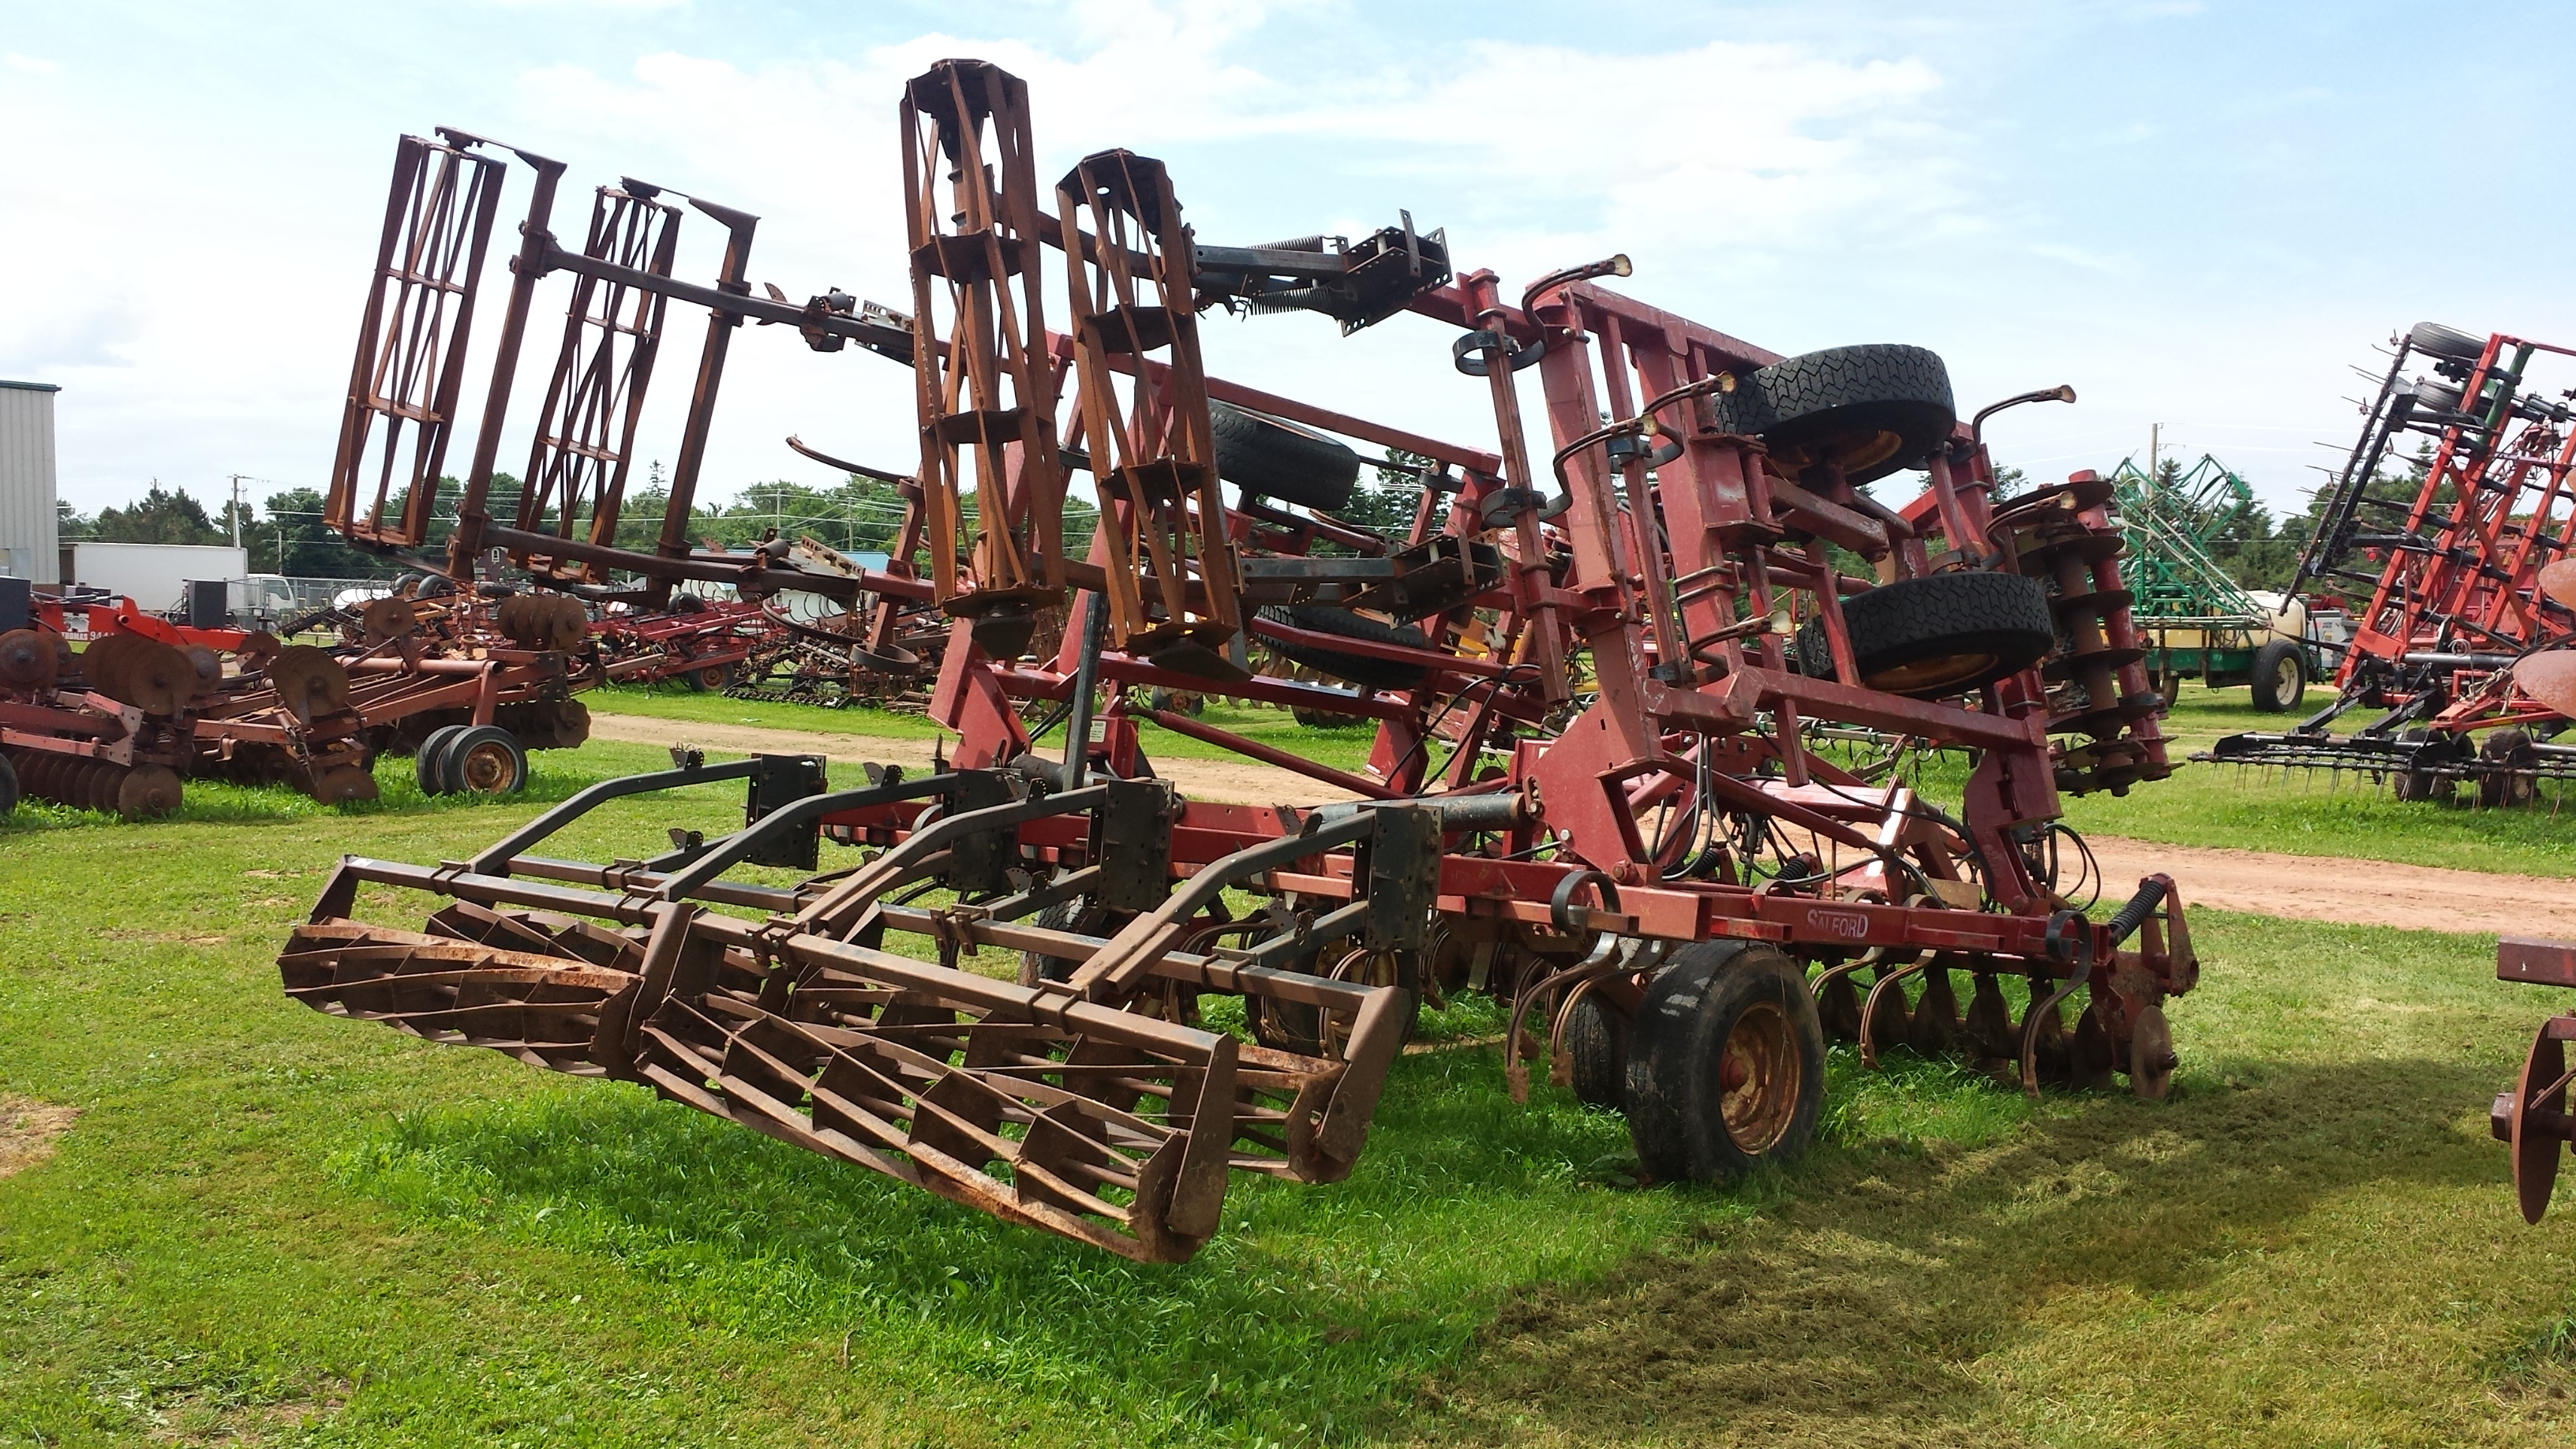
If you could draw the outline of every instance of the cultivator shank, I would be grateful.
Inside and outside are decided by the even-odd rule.
[[[554,1070],[637,1081],[674,1100],[1003,1217],[1145,1260],[1185,1259],[1215,1231],[1230,1169],[1324,1183],[1348,1175],[1405,1025],[1403,992],[1311,976],[1270,963],[1292,956],[1184,950],[1187,933],[1154,923],[1110,941],[1027,921],[1080,882],[983,892],[975,905],[915,909],[889,897],[930,882],[968,890],[999,877],[1015,831],[1042,824],[1077,842],[1121,815],[1169,809],[1162,786],[1110,783],[1051,793],[1025,775],[964,771],[793,800],[725,840],[638,865],[594,867],[510,853],[575,819],[607,794],[750,777],[756,806],[781,776],[813,772],[814,761],[769,758],[617,782],[567,804],[468,866],[432,869],[349,858],[280,960],[288,993],[324,1011],[383,1022],[433,1040],[489,1047]],[[946,813],[852,876],[789,889],[737,885],[718,873],[736,862],[811,855],[818,820],[884,832],[935,800]],[[1331,1058],[1255,1046],[1191,1024],[1198,991],[1237,993],[1346,1022]],[[1255,882],[1268,861],[1329,857],[1385,838],[1372,810],[1200,870],[1198,894]],[[1356,912],[1315,924],[1316,945],[1367,935],[1369,896],[1420,931],[1431,880],[1366,876]],[[390,930],[349,920],[358,890],[374,884],[449,897],[422,931]],[[1077,964],[1063,980],[999,981],[956,964],[986,946]],[[889,935],[935,946],[936,963],[886,949]],[[1105,859],[1068,873],[1100,879],[1125,868]],[[714,903],[765,910],[757,921],[719,914]]]

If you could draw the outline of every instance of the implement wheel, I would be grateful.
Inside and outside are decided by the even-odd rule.
[[[507,730],[490,725],[470,727],[449,741],[439,759],[441,780],[447,793],[492,796],[515,794],[526,784],[527,757],[518,740]]]
[[[2481,805],[2487,808],[2521,807],[2531,805],[2537,797],[2539,756],[2529,734],[2520,728],[2506,728],[2489,733],[2478,751],[2484,768],[2478,778],[2477,788]]]
[[[1800,1155],[1814,1137],[1823,1097],[1824,1042],[1802,969],[1784,953],[1769,944],[1711,940],[1687,947],[1651,982],[1629,1036],[1625,1108],[1642,1166],[1657,1179],[1723,1180]]]
[[[2423,768],[2398,771],[2391,776],[2394,797],[2401,802],[2428,802],[2447,803],[2454,798],[2456,779],[2439,773],[2435,767],[2428,765]],[[2420,744],[2435,739],[2434,731],[2422,728],[2412,728],[2400,732],[2397,738],[2402,744]]]
[[[1847,482],[1860,484],[1919,464],[1953,429],[1957,417],[1945,365],[1937,354],[1917,346],[1878,344],[1834,348],[1788,358],[1752,372],[1721,405],[1730,430],[1760,435],[1775,462],[1793,478],[1815,464],[1838,463]]]
[[[1572,1089],[1584,1104],[1607,1109],[1618,1109],[1623,1102],[1627,1069],[1628,1025],[1603,1009],[1589,993],[1577,999],[1567,1016],[1563,1032],[1564,1048],[1570,1060]]]
[[[2250,693],[2255,710],[2267,713],[2281,713],[2296,709],[2303,699],[2307,680],[2306,664],[2299,646],[2292,641],[2276,639],[2265,643],[2257,652],[2250,677]]]
[[[1896,581],[1848,598],[1841,605],[1861,683],[1870,688],[1927,700],[1975,689],[2025,668],[2045,656],[2057,637],[2044,587],[2036,580],[2018,574],[1963,572]],[[1832,679],[1835,673],[1821,618],[1804,625],[1795,639],[1802,670],[1812,677]]]
[[[1351,448],[1310,430],[1221,402],[1211,402],[1209,413],[1219,477],[1237,484],[1246,495],[1259,495],[1329,513],[1349,505],[1363,460]]]
[[[433,730],[417,747],[414,754],[416,783],[424,795],[434,796],[446,793],[448,788],[444,771],[444,759],[449,745],[470,726],[450,723]]]
[[[1381,690],[1417,688],[1429,673],[1423,665],[1270,640],[1267,645],[1280,656],[1358,686]],[[1301,630],[1423,650],[1433,647],[1429,637],[1417,627],[1392,625],[1371,617],[1321,605],[1264,606],[1259,613],[1263,618]]]

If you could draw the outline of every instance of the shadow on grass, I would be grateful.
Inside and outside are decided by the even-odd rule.
[[[1628,1151],[1623,1123],[1544,1089],[1528,1108],[1508,1102],[1490,1049],[1412,1055],[1399,1063],[1358,1175],[1328,1189],[1236,1179],[1221,1236],[1188,1265],[1138,1265],[1018,1229],[617,1086],[564,1084],[511,1103],[411,1112],[335,1160],[342,1181],[413,1216],[601,1256],[670,1291],[671,1313],[695,1324],[814,1347],[853,1334],[853,1358],[995,1382],[1125,1426],[1121,1437],[1182,1442],[1260,1437],[1336,1441],[1364,1431],[1542,1438],[1844,1436],[1846,1442],[2011,1439],[1970,1361],[2023,1333],[2032,1307],[2066,1286],[2118,1284],[2146,1293],[2202,1280],[2235,1244],[2299,1218],[2319,1196],[2374,1181],[2484,1182],[2495,1164],[2461,1148],[2448,1120],[2489,1086],[2477,1069],[2409,1060],[2281,1070],[2241,1089],[2210,1085],[2163,1106],[2110,1095],[2055,1099],[2033,1113],[2016,1094],[1934,1061],[1836,1085],[1858,1098],[1803,1164],[1729,1187],[1610,1191],[1596,1166]]]
[[[2279,1069],[2242,1088],[2208,1085],[2164,1106],[2108,1096],[2060,1101],[1982,1149],[1933,1141],[1917,1152],[1824,1149],[1751,1221],[1711,1224],[1590,1284],[1541,1286],[1513,1297],[1445,1396],[1452,1410],[1437,1435],[1479,1441],[1541,1424],[1579,1442],[1637,1438],[1694,1443],[2020,1443],[2031,1404],[2012,1414],[1975,1360],[2042,1334],[2046,1305],[2071,1292],[2108,1289],[2131,1304],[2206,1285],[2245,1253],[2261,1254],[2323,1199],[2360,1187],[2493,1186],[2500,1166],[2455,1127],[2461,1104],[2492,1092],[2486,1070],[2419,1058]],[[2111,1359],[2133,1357],[2136,1318],[2090,1326]]]

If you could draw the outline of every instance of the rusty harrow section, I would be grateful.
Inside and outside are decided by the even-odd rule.
[[[1403,1029],[1398,992],[1183,949],[1178,919],[1226,885],[1242,885],[1299,851],[1310,861],[1380,840],[1379,822],[1366,812],[1207,867],[1195,892],[1112,940],[1025,924],[1073,887],[1127,871],[1104,859],[1051,888],[986,890],[1017,827],[1047,820],[1121,833],[1172,809],[1162,787],[1103,785],[1051,794],[1025,776],[971,771],[822,795],[814,760],[761,758],[611,782],[579,796],[464,867],[431,869],[349,858],[279,959],[287,993],[321,1011],[384,1023],[435,1042],[486,1047],[551,1070],[640,1082],[667,1098],[1002,1217],[1144,1260],[1184,1260],[1215,1231],[1232,1169],[1326,1183],[1349,1174]],[[640,865],[586,866],[522,853],[608,797],[734,778],[750,780],[752,822],[739,834]],[[850,876],[786,890],[728,882],[720,872],[743,861],[810,865],[824,813],[880,830],[911,819],[904,842]],[[1270,1049],[1189,1024],[1198,991],[1227,991],[1339,1022],[1330,1056]],[[1314,939],[1405,945],[1372,929],[1410,918],[1416,945],[1432,881],[1381,876],[1375,905],[1314,926]],[[401,886],[450,898],[422,930],[389,929],[348,919],[365,884]],[[957,967],[957,954],[991,944],[1080,965],[1061,980],[1001,981]],[[890,896],[931,884],[961,891],[961,904],[935,910],[892,904]],[[889,933],[935,946],[936,964],[886,949]],[[767,910],[759,920],[722,914],[713,903]]]
[[[953,614],[978,621],[980,646],[998,657],[1016,657],[1029,638],[1036,608],[1061,601],[1064,474],[1053,423],[1055,368],[1047,349],[1042,287],[1044,243],[1024,82],[985,62],[947,60],[908,85],[902,109],[907,234],[913,281],[913,358],[921,431],[921,472],[930,538],[966,540],[966,495],[973,496],[972,575],[960,577],[956,550],[932,548],[932,579],[940,605]]]
[[[1171,182],[1162,163],[1121,150],[1088,156],[1059,182],[1057,192],[1073,317],[1070,337],[1080,397],[1079,434],[1103,497],[1101,589],[1108,604],[1109,645],[1185,672],[1233,674],[1222,653],[1241,627],[1234,557],[1222,494],[1197,335],[1192,257]],[[1148,379],[1145,359],[1163,353],[1160,387]],[[1123,405],[1116,380],[1121,369],[1138,374]]]
[[[352,539],[376,547],[412,548],[425,542],[461,386],[477,287],[500,196],[504,161],[468,152],[473,138],[442,130],[440,141],[408,136],[400,141],[326,505],[326,515]]]

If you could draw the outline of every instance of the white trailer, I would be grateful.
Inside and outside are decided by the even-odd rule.
[[[241,581],[249,576],[247,549],[228,545],[169,545],[80,541],[73,545],[74,582],[131,598],[143,610],[162,612],[185,609],[187,583],[196,580]]]

